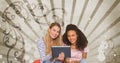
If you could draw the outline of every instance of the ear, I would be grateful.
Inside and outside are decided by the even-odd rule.
[[[77,39],[79,36],[80,35],[77,35]]]
[[[49,27],[48,32],[50,32],[50,28]]]

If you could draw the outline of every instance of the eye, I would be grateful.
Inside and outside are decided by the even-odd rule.
[[[53,31],[56,31],[54,28]]]
[[[72,36],[75,36],[73,33]]]

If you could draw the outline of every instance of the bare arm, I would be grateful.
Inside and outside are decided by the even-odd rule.
[[[82,58],[85,59],[87,58],[87,52],[83,52],[82,54]]]
[[[65,63],[80,63],[80,60],[71,60],[70,58],[66,58],[65,61]]]

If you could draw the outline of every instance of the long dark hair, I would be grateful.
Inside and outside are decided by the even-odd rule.
[[[75,31],[77,35],[77,39],[76,48],[79,50],[84,50],[84,49],[87,45],[88,44],[88,40],[87,39],[83,33],[77,26],[73,24],[68,24],[70,25],[67,25],[65,33],[64,33],[62,38],[64,43],[67,45],[71,45],[71,44],[68,39],[67,34],[68,31],[73,30]]]

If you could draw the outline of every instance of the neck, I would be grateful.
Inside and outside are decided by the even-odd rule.
[[[73,49],[76,49],[76,45],[72,44],[74,45],[71,45],[72,50]]]
[[[51,46],[53,43],[53,41],[50,41]]]

